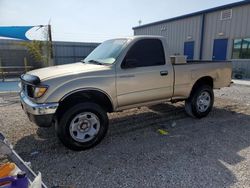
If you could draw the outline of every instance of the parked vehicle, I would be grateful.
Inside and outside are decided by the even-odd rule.
[[[213,107],[214,99],[213,89],[230,86],[231,80],[232,67],[230,62],[191,61],[187,63],[183,57],[179,56],[170,57],[168,53],[168,47],[164,37],[153,36],[135,36],[133,37],[109,40],[98,46],[84,61],[76,63],[45,68],[31,71],[21,76],[21,81],[22,89],[20,96],[23,109],[27,114],[31,121],[36,123],[39,127],[47,127],[54,123],[56,128],[57,135],[64,145],[73,150],[83,150],[93,147],[101,141],[107,132],[109,123],[107,113],[148,105],[158,104],[167,101],[176,102],[185,100],[185,108],[187,113],[194,117],[201,118],[207,116]]]

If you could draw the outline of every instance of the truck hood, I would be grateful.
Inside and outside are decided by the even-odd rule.
[[[78,63],[74,63],[65,65],[61,65],[44,68],[38,69],[31,71],[30,70],[27,74],[38,76],[40,79],[41,80],[46,80],[50,78],[52,78],[70,75],[72,74],[76,74],[88,72],[91,72],[105,69],[108,66],[104,65],[87,64],[80,62]]]

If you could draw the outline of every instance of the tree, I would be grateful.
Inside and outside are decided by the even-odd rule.
[[[50,40],[49,39],[49,33],[47,29],[45,29],[44,34],[45,41],[31,40],[33,41],[27,41],[19,43],[22,46],[26,47],[28,51],[28,52],[31,56],[37,63],[41,63],[42,66],[49,66],[53,65],[51,56],[52,52],[52,45]]]

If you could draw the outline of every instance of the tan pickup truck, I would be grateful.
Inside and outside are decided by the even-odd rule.
[[[56,128],[57,135],[64,145],[74,150],[83,150],[94,146],[100,142],[107,132],[109,123],[107,113],[113,112],[146,105],[151,105],[168,101],[174,102],[185,101],[185,108],[187,113],[191,116],[199,118],[206,117],[213,107],[214,98],[213,89],[217,89],[230,86],[232,69],[230,62],[195,61],[186,62],[181,56],[170,56],[165,38],[156,36],[135,36],[135,37],[115,39],[106,41],[100,45],[86,58],[82,62],[33,70],[21,76],[21,90],[20,95],[22,107],[27,114],[30,120],[41,127],[47,127],[54,123]]]

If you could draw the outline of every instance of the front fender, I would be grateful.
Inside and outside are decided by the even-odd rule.
[[[117,105],[116,96],[115,81],[115,77],[113,76],[97,76],[99,77],[94,77],[74,78],[66,78],[58,80],[50,81],[50,82],[46,84],[49,85],[48,93],[41,99],[40,100],[41,103],[59,102],[60,101],[64,98],[71,93],[82,90],[93,90],[100,91],[109,97],[112,102],[114,107],[118,106]]]

